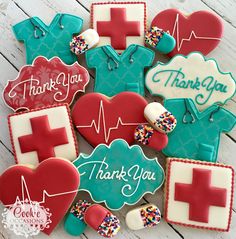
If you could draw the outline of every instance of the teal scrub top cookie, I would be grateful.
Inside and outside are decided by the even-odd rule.
[[[178,123],[174,131],[168,134],[169,139],[167,147],[163,151],[164,154],[168,156],[182,158],[187,158],[199,160],[212,162],[216,162],[217,158],[219,145],[220,141],[220,134],[223,132],[227,132],[231,131],[234,127],[236,123],[236,116],[229,111],[217,105],[212,105],[200,113],[191,99],[170,99],[164,101],[164,107],[170,111],[176,118]]]
[[[89,68],[95,68],[96,73],[95,80],[95,84],[94,91],[104,94],[110,97],[124,91],[131,91],[139,94],[144,96],[144,68],[152,65],[154,58],[154,52],[149,49],[139,45],[131,44],[122,54],[118,54],[111,46],[104,46],[93,49],[86,52],[86,61]]]
[[[41,19],[37,17],[33,17],[25,20],[13,26],[13,30],[17,40],[24,42],[26,50],[26,58],[27,64],[31,64],[37,56],[43,56],[49,59],[53,57],[57,56],[63,60],[67,64],[73,64],[77,59],[76,55],[73,54],[70,50],[70,46],[69,44],[74,33],[78,33],[81,31],[83,23],[82,19],[76,16],[68,14],[63,14],[59,13],[55,15],[55,16],[50,25],[46,25]]]

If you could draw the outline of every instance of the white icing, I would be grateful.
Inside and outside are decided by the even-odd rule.
[[[93,119],[88,125],[79,125],[75,126],[79,129],[82,128],[94,128],[97,134],[100,134],[100,130],[104,132],[104,139],[106,143],[109,141],[111,132],[118,129],[123,126],[136,126],[140,124],[147,124],[143,122],[142,123],[136,122],[123,122],[122,118],[118,116],[117,119],[117,121],[114,127],[112,127],[108,128],[106,124],[106,119],[110,117],[108,117],[104,116],[106,115],[105,112],[103,104],[103,103],[102,99],[100,102],[99,111],[97,119]]]
[[[230,73],[221,73],[215,61],[211,59],[205,61],[203,56],[200,53],[194,52],[185,57],[182,55],[176,55],[169,63],[165,64],[160,63],[148,71],[146,78],[146,85],[151,93],[155,95],[160,95],[167,99],[176,98],[191,98],[195,103],[197,107],[200,111],[205,109],[213,104],[217,102],[225,103],[228,99],[232,98],[235,92],[235,81]]]
[[[140,23],[140,36],[127,36],[126,39],[126,47],[127,47],[132,44],[144,45],[144,41],[145,27],[144,21],[145,15],[144,4],[140,3],[141,4],[131,4],[133,3],[125,4],[118,4],[120,3],[115,4],[111,4],[107,3],[108,4],[93,5],[93,27],[96,31],[97,30],[97,26],[96,22],[101,21],[110,21],[110,8],[126,8],[126,16],[127,21],[139,21]],[[100,40],[98,46],[109,45],[111,45],[110,37],[106,37],[100,36]],[[120,54],[123,50],[117,50]]]
[[[138,207],[129,211],[126,215],[125,222],[126,220],[126,225],[127,225],[129,229],[134,230],[139,230],[145,228],[144,225],[141,215],[140,211],[141,209],[145,209],[150,206],[154,208],[156,208],[158,207],[153,204],[146,204],[146,205]]]
[[[93,29],[87,29],[87,30],[80,34],[79,36],[83,36],[85,40],[88,45],[88,49],[92,48],[93,47],[99,43],[99,36],[97,32]]]
[[[125,219],[126,223],[126,225],[127,225],[129,229],[133,230],[137,230],[145,228],[144,227],[144,226],[140,213],[140,208],[135,208],[137,209],[134,209],[128,212]]]
[[[147,120],[152,126],[155,129],[159,131],[161,130],[153,123],[160,117],[160,115],[167,111],[161,104],[156,102],[151,102],[153,103],[149,103],[145,108],[144,111],[144,115]]]
[[[121,188],[121,194],[126,197],[131,197],[138,191],[141,180],[156,181],[155,172],[144,170],[144,168],[143,168],[138,165],[134,165],[128,169],[125,170],[124,166],[113,171],[108,171],[110,170],[109,165],[106,161],[106,157],[101,161],[89,161],[82,164],[77,167],[78,171],[79,169],[80,177],[82,177],[89,173],[88,180],[93,180],[94,182],[94,179],[99,180],[121,180],[127,183]],[[91,164],[92,167],[90,172],[89,172],[87,167],[85,172],[84,170],[83,172],[83,167]],[[130,181],[136,183],[136,185],[135,186],[131,185]],[[97,169],[97,173],[94,173],[95,169]]]
[[[216,40],[220,41],[222,39],[220,38],[213,37],[207,36],[198,36],[193,29],[190,34],[187,38],[181,38],[180,33],[179,16],[179,14],[176,14],[176,17],[173,28],[172,33],[169,32],[171,31],[166,31],[172,35],[174,37],[176,33],[176,46],[178,51],[180,51],[185,42],[189,42],[193,39],[204,40]]]
[[[227,229],[228,222],[230,209],[231,191],[232,174],[232,170],[228,168],[219,167],[215,166],[210,166],[190,163],[178,162],[171,162],[171,174],[169,184],[169,193],[166,198],[168,198],[168,215],[166,215],[169,220],[176,222],[206,227],[212,227],[222,229]],[[192,169],[194,168],[207,169],[211,170],[211,185],[216,187],[223,188],[227,188],[227,194],[226,207],[210,206],[209,213],[209,222],[207,223],[198,222],[189,220],[189,204],[184,202],[176,201],[174,200],[175,186],[175,182],[182,183],[192,184]]]
[[[61,145],[54,147],[55,154],[57,157],[61,157],[67,159],[71,161],[75,160],[77,157],[75,144],[73,136],[69,117],[66,106],[57,106],[59,107],[54,107],[40,110],[36,111],[28,112],[21,114],[17,114],[10,117],[10,124],[12,133],[13,143],[15,148],[16,154],[17,159],[19,164],[25,164],[38,165],[38,157],[36,151],[25,153],[21,153],[21,151],[18,139],[21,136],[32,134],[32,130],[30,122],[30,118],[46,115],[48,116],[50,127],[52,129],[64,127],[66,131],[69,143],[64,145]]]

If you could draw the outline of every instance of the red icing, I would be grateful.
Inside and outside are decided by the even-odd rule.
[[[114,49],[117,49],[122,50],[126,49],[126,37],[129,36],[139,36],[141,35],[140,28],[140,22],[138,21],[128,21],[127,19],[126,12],[126,8],[111,8],[110,11],[110,21],[98,21],[97,24],[97,31],[100,36],[109,36],[111,39],[111,44]]]
[[[177,9],[168,9],[159,13],[153,20],[151,26],[156,26],[164,30],[169,32],[176,40],[176,46],[173,51],[168,55],[172,57],[177,54],[182,54],[186,55],[193,51],[199,51],[206,55],[214,49],[220,42],[223,32],[223,26],[221,20],[214,14],[210,12],[206,11],[199,11],[195,12],[188,16],[186,16]],[[190,39],[190,41],[187,40]]]
[[[83,96],[77,101],[72,111],[72,118],[77,129],[86,139],[89,143],[95,146],[102,143],[109,145],[114,139],[120,138],[126,140],[130,145],[134,140],[133,133],[138,124],[146,123],[144,116],[144,109],[147,105],[147,101],[141,96],[135,93],[131,92],[123,92],[115,96],[110,99],[102,94],[96,93],[90,93]]]
[[[211,206],[226,207],[226,202],[227,190],[224,188],[220,188],[211,186],[211,170],[201,169],[197,168],[193,168],[192,184],[179,183],[175,183],[175,200],[178,201],[185,202],[189,203],[189,220],[201,222],[208,223],[209,215],[209,207]]]
[[[24,177],[30,197],[31,201],[36,201],[41,202],[43,199],[43,192],[44,190],[49,194],[54,196],[48,197],[47,195],[45,198],[45,202],[40,204],[40,205],[50,209],[52,223],[49,224],[49,228],[45,228],[43,232],[47,234],[50,234],[60,221],[66,213],[74,199],[77,190],[79,186],[79,175],[76,169],[73,164],[66,160],[54,158],[44,161],[34,170],[33,170],[25,166],[20,165],[16,165],[12,166],[5,171],[0,177],[0,201],[5,205],[15,204],[17,195],[21,201],[23,200],[22,185],[22,176]],[[26,192],[24,191],[25,200],[27,197]],[[62,194],[60,195],[54,195],[56,194]]]
[[[109,211],[105,208],[100,205],[96,204],[95,204],[91,206],[86,210],[84,217],[85,222],[91,227],[96,230],[98,229],[98,228],[102,223],[106,216]]]
[[[22,68],[21,69],[16,79],[9,81],[3,92],[3,97],[7,105],[15,111],[25,109],[34,109],[38,107],[49,106],[58,103],[66,103],[71,104],[76,93],[80,91],[85,92],[85,87],[89,81],[89,75],[86,69],[77,63],[70,65],[64,64],[59,58],[55,57],[49,60],[41,56],[38,56],[31,65],[27,65]]]
[[[168,136],[166,134],[158,132],[159,131],[154,130],[154,132],[151,138],[150,139],[148,146],[153,148],[158,151],[160,151],[164,148],[165,148],[168,143]]]
[[[32,118],[30,120],[31,125],[32,129],[32,134],[28,135],[22,136],[18,138],[22,154],[23,153],[25,153],[35,151],[37,152],[39,162],[51,157],[54,157],[55,155],[54,147],[68,143],[68,140],[66,130],[63,126],[62,128],[51,129],[49,123],[47,114],[43,116],[40,116]]]

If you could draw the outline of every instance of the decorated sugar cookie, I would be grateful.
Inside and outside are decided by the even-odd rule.
[[[168,156],[180,157],[212,162],[216,162],[220,143],[220,137],[221,133],[229,132],[235,127],[236,123],[236,116],[229,111],[217,105],[212,105],[200,113],[191,99],[171,99],[165,101],[163,106],[174,114],[176,118],[178,123],[174,131],[168,134],[168,142],[167,146],[163,149],[163,153]]]
[[[111,45],[114,49],[120,53],[124,50],[131,44],[144,45],[144,34],[146,30],[146,2],[99,2],[97,3],[92,3],[91,8],[91,27],[97,31],[100,37],[99,46],[107,45]]]
[[[85,222],[101,236],[105,237],[106,238],[110,238],[114,236],[119,232],[120,228],[120,222],[118,218],[108,210],[102,206],[97,204],[95,204],[88,207],[88,208],[85,212],[84,218]]]
[[[168,138],[166,134],[162,133],[161,133],[157,131],[149,125],[145,124],[146,125],[142,124],[137,126],[134,132],[134,139],[138,142],[144,145],[146,145],[158,151],[159,151],[166,147],[166,146],[168,142]]]
[[[26,233],[25,236],[34,235],[38,234],[40,230],[49,235],[62,219],[76,196],[80,181],[78,172],[72,163],[67,160],[52,158],[42,162],[38,167],[34,169],[21,165],[14,165],[7,169],[0,177],[0,200],[9,211],[5,210],[5,215],[9,215],[10,212],[13,212],[11,216],[13,220],[19,219],[24,220],[30,220],[32,224],[23,224],[26,228],[20,232],[22,233]],[[22,212],[22,214],[20,214],[20,210],[28,214],[27,219]],[[20,228],[11,228],[13,230],[19,232]],[[36,210],[37,214],[32,215],[32,210]],[[7,217],[6,219],[3,223],[7,223]],[[17,222],[15,225],[17,227]]]
[[[91,203],[85,200],[78,200],[72,207],[69,214],[68,215],[65,220],[64,227],[67,233],[68,233],[73,236],[78,236],[82,234],[85,230],[87,226],[87,225],[84,221],[84,215],[89,206],[91,206]]]
[[[161,29],[156,26],[152,26],[149,30],[146,31],[145,38],[145,44],[157,50],[162,53],[166,54],[172,51],[174,48],[176,44],[175,38]]]
[[[73,38],[71,42],[70,43],[70,48],[72,52],[78,56],[88,50],[97,45],[99,41],[99,37],[98,33],[94,30],[92,29],[88,29],[79,35],[73,36]]]
[[[165,202],[165,212],[164,217],[167,222],[196,228],[223,231],[229,231],[231,219],[231,215],[234,189],[233,182],[234,184],[234,169],[230,166],[221,164],[195,161],[186,159],[170,158],[167,165],[167,176],[165,194],[166,201]]]
[[[214,59],[206,59],[201,53],[193,52],[186,56],[181,55],[177,55],[166,64],[159,62],[146,73],[145,83],[147,88],[152,95],[159,95],[166,99],[179,98],[191,98],[195,103],[197,108],[201,111],[214,104],[224,104],[235,95],[236,89],[236,82],[231,73],[221,71],[217,63]]]
[[[157,206],[156,206],[153,204],[146,204],[148,205],[143,205],[139,207],[133,209],[129,211],[126,215],[125,222],[126,220],[126,224],[130,230],[139,230],[141,229],[153,227],[159,224],[161,219],[161,213]]]
[[[90,155],[80,154],[77,160],[73,162],[81,176],[81,184],[79,190],[85,191],[89,192],[93,200],[99,203],[103,201],[110,210],[120,210],[125,204],[132,205],[136,203],[147,193],[153,193],[160,188],[164,181],[164,173],[163,169],[158,162],[157,158],[150,159],[145,156],[140,146],[136,145],[130,147],[127,142],[121,139],[113,140],[109,146],[102,144],[98,145]]]
[[[220,42],[223,34],[223,25],[221,19],[216,15],[211,12],[207,11],[196,11],[189,15],[186,15],[180,11],[176,9],[167,9],[157,14],[157,16],[152,20],[151,26],[156,26],[162,29],[167,32],[176,39],[176,45],[173,51],[168,54],[172,57],[177,54],[181,54],[186,55],[194,51],[198,51],[205,55],[206,55],[216,48]]]
[[[72,161],[76,159],[78,155],[77,142],[71,120],[69,107],[65,104],[35,109],[27,112],[23,112],[10,115],[8,119],[12,146],[16,163],[23,164],[37,165],[44,160],[53,157],[61,157]]]
[[[101,94],[95,93],[90,93],[83,96],[76,102],[72,111],[72,117],[74,124],[76,128],[79,132],[91,145],[96,146],[102,143],[109,145],[114,139],[120,138],[126,140],[130,144],[134,142],[133,134],[135,129],[137,125],[146,123],[143,113],[144,109],[148,102],[141,96],[137,94],[130,92],[124,92],[117,95],[112,98],[109,98]]]
[[[144,110],[144,115],[147,120],[154,128],[156,130],[162,133],[169,133],[173,131],[176,126],[177,122],[173,114],[170,112],[163,106],[159,103],[157,102],[152,102],[147,105]]]
[[[151,66],[154,59],[154,53],[151,49],[135,44],[133,44],[128,46],[121,55],[116,52],[112,46],[108,45],[92,49],[86,52],[86,61],[88,68],[92,68],[95,69],[95,80],[94,91],[104,94],[110,97],[115,95],[124,91],[129,91],[137,93],[144,96],[144,68]]]
[[[85,88],[89,81],[89,74],[87,70],[76,62],[71,66],[64,64],[57,56],[49,60],[41,56],[38,56],[31,65],[27,65],[22,68],[21,69],[16,79],[8,81],[8,83],[4,90],[3,95],[4,100],[9,107],[15,111],[22,110],[28,110],[46,106],[50,106],[57,103],[66,103],[71,104],[77,92],[85,92]]]
[[[51,25],[46,25],[41,19],[37,17],[33,17],[25,20],[13,26],[13,31],[17,39],[18,40],[24,42],[26,50],[26,60],[27,64],[31,64],[35,58],[39,56],[43,56],[48,59],[52,58],[56,56],[60,58],[64,63],[68,64],[72,64],[77,61],[77,57],[70,50],[69,44],[73,35],[73,34],[77,34],[81,31],[83,23],[82,19],[76,16],[68,14],[57,13],[50,24]]]

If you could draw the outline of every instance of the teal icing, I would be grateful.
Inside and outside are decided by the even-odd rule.
[[[162,151],[165,155],[171,157],[186,158],[207,161],[212,162],[216,162],[217,158],[220,141],[220,137],[221,133],[231,131],[235,127],[236,121],[236,116],[229,111],[221,107],[216,111],[219,106],[213,105],[201,112],[197,109],[192,99],[179,99],[169,99],[164,101],[164,107],[174,115],[178,122],[175,130],[168,134],[168,144],[166,148]],[[187,107],[194,117],[195,122],[186,124],[183,123],[183,117],[186,112],[185,105],[184,101],[186,101]],[[191,122],[193,120],[188,117],[187,122]],[[211,113],[212,115],[213,121],[210,121]]]
[[[163,36],[162,37],[158,43],[156,47],[156,50],[160,51],[162,53],[167,54],[169,53],[175,48],[176,42],[175,38],[173,37],[169,34],[164,32]]]
[[[64,224],[64,228],[66,232],[73,236],[80,236],[85,230],[87,226],[87,224],[83,221],[85,220],[81,220],[76,217],[71,213],[69,213],[65,220]]]
[[[107,96],[111,97],[121,92],[126,91],[131,91],[139,94],[144,96],[144,71],[145,67],[151,66],[154,59],[154,51],[142,46],[138,45],[132,44],[121,54],[119,54],[109,45],[92,49],[86,52],[85,54],[87,66],[95,69],[95,78],[94,91],[104,94]],[[108,64],[110,64],[111,70],[108,69]]]
[[[132,205],[136,203],[147,193],[153,193],[164,183],[164,171],[158,162],[157,158],[150,159],[145,156],[140,146],[136,145],[130,147],[127,142],[121,139],[116,139],[109,146],[102,144],[98,145],[94,150],[91,155],[86,156],[82,154],[73,162],[75,166],[80,174],[80,185],[79,190],[85,191],[89,192],[93,200],[99,203],[104,202],[109,209],[113,210],[118,210],[124,206],[125,204]]]
[[[78,33],[81,31],[83,23],[82,19],[76,16],[68,14],[63,14],[57,13],[50,24],[51,25],[46,25],[41,19],[37,17],[33,17],[25,20],[16,24],[12,28],[17,40],[24,42],[26,50],[26,58],[27,64],[31,64],[35,58],[39,56],[43,56],[49,59],[56,56],[60,58],[67,64],[72,64],[77,61],[76,55],[71,52],[69,44],[73,36],[73,34]],[[33,24],[37,27],[35,33]],[[35,34],[40,37],[38,39],[33,35]],[[60,23],[64,27],[60,29]]]

